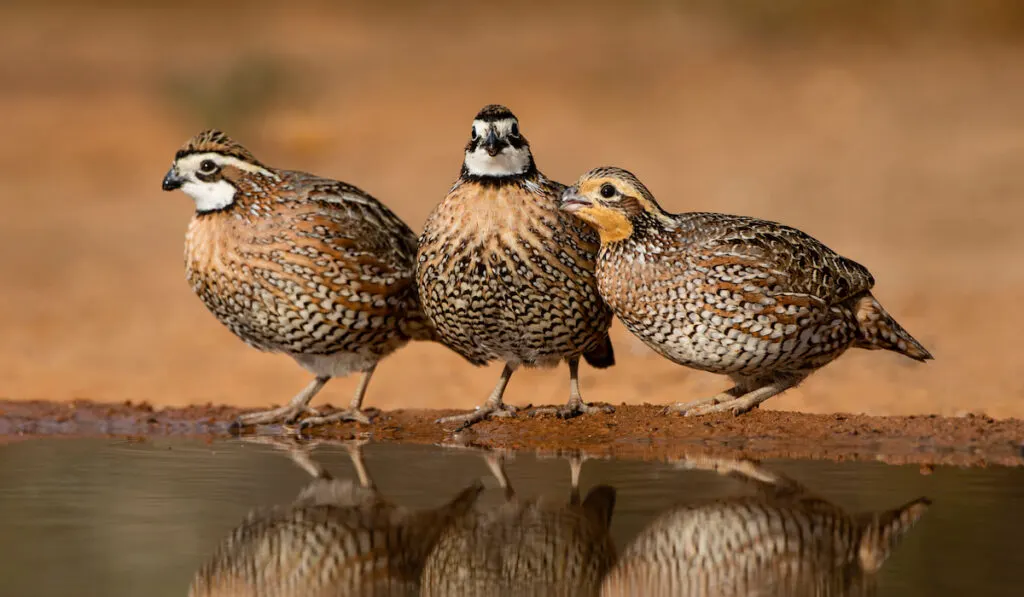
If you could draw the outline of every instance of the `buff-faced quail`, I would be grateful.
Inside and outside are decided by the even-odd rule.
[[[891,350],[922,362],[933,356],[889,315],[870,292],[875,280],[865,267],[838,254],[804,232],[773,222],[748,217],[711,213],[670,214],[661,208],[647,188],[631,172],[606,166],[589,171],[563,193],[562,208],[596,228],[601,240],[596,272],[600,293],[628,330],[661,355],[681,365],[730,376],[736,386],[720,395],[668,408],[690,416],[725,411],[741,414],[803,381],[812,372],[839,357],[850,347]]]
[[[572,485],[569,504],[557,504],[545,499],[524,499],[516,495],[506,477],[503,458],[488,453],[487,464],[505,491],[505,502],[496,508],[485,510],[478,507],[447,526],[427,560],[422,581],[422,596],[427,597],[495,597],[499,596],[596,597],[602,580],[615,561],[615,548],[609,531],[616,495],[614,488],[602,485],[593,487],[581,503],[579,492],[579,474],[582,460],[570,460]]]
[[[290,450],[295,462],[313,475],[314,479],[290,505],[254,510],[220,545],[212,556],[195,574],[189,593],[190,597],[293,597],[306,596],[329,597],[357,596],[374,597],[411,597],[419,595],[423,566],[437,539],[448,525],[471,510],[483,487],[478,480],[440,508],[413,512],[397,506],[380,496],[366,471],[359,447],[347,444],[359,478],[359,483],[335,479],[301,449]]]
[[[503,403],[504,389],[517,366],[553,366],[563,360],[568,362],[570,377],[570,401],[561,409],[542,409],[564,417],[597,412],[611,412],[611,407],[585,404],[578,388],[578,366],[581,355],[593,367],[606,368],[615,363],[609,334],[613,314],[599,297],[593,264],[598,248],[597,235],[581,222],[558,209],[559,196],[564,186],[545,177],[536,167],[529,144],[520,131],[517,118],[504,106],[488,105],[474,118],[460,177],[427,220],[418,251],[417,278],[422,307],[445,344],[478,366],[496,360],[506,363],[499,382],[486,402],[471,413],[445,418],[440,422],[460,422],[464,428],[491,416],[512,416],[516,409]]]
[[[165,191],[180,189],[194,200],[196,209],[186,235],[185,260],[187,281],[209,310],[240,339],[260,350],[288,354],[316,378],[283,408],[243,415],[236,424],[291,423],[308,413],[314,416],[301,422],[303,426],[341,420],[370,422],[360,405],[377,362],[412,340],[434,340],[432,329],[420,309],[413,271],[417,239],[409,227],[383,204],[353,185],[301,172],[275,169],[262,164],[250,152],[218,130],[208,130],[193,137],[178,151],[162,185]],[[362,371],[362,379],[349,408],[321,418],[308,404],[330,378]]]
[[[684,464],[689,468],[710,469],[747,481],[758,487],[758,495],[678,505],[666,511],[634,538],[602,583],[601,597],[649,596],[740,597],[755,595],[766,597],[834,597],[873,594],[877,572],[909,530],[927,510],[931,502],[924,497],[887,512],[852,515],[810,493],[798,483],[747,461],[702,459]]]

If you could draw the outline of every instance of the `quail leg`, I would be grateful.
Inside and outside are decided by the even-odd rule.
[[[570,504],[576,505],[580,504],[579,482],[583,463],[585,459],[581,454],[575,454],[569,458],[570,472]]]
[[[489,418],[503,418],[514,417],[518,409],[512,406],[504,404],[502,398],[510,378],[515,370],[515,366],[506,363],[498,382],[491,394],[483,405],[477,407],[474,411],[460,415],[449,416],[438,419],[436,423],[462,423],[455,431],[464,430],[479,422]]]
[[[677,403],[669,406],[662,410],[661,415],[676,413],[684,415],[690,411],[709,405],[713,406],[725,402],[733,400],[738,397],[743,395],[743,391],[739,385],[713,396],[685,403]]]
[[[504,454],[497,452],[487,452],[484,457],[487,465],[492,474],[497,480],[499,485],[502,489],[506,500],[511,500],[515,495],[515,491],[511,486],[505,470],[505,459]]]
[[[365,464],[362,450],[362,446],[366,443],[365,441],[345,442],[345,448],[348,453],[353,466],[355,468],[360,485],[364,488],[376,490],[376,486],[369,474]]]
[[[707,456],[700,455],[691,457],[686,457],[674,463],[676,467],[680,469],[713,471],[724,476],[731,476],[757,488],[758,492],[764,496],[776,499],[787,499],[810,495],[809,490],[797,481],[781,473],[776,473],[765,468],[756,462],[748,459],[740,459],[718,458]]]
[[[319,415],[318,411],[308,406],[313,397],[323,388],[330,378],[326,377],[317,377],[305,388],[290,401],[288,405],[278,408],[243,415],[239,416],[231,428],[237,430],[248,425],[253,425],[277,423],[292,423],[302,415],[307,413],[315,415]]]
[[[321,465],[312,460],[310,453],[313,448],[318,445],[320,441],[306,442],[292,436],[276,436],[254,435],[239,438],[242,442],[269,446],[286,452],[295,464],[315,478],[327,480],[332,479],[330,473]]]
[[[363,373],[349,408],[326,415],[316,415],[302,420],[297,428],[300,432],[311,427],[343,421],[354,421],[366,425],[371,424],[371,417],[380,412],[375,409],[373,413],[369,415],[360,408],[371,378],[376,368],[376,363]]]
[[[614,413],[615,409],[610,405],[605,404],[599,405],[589,404],[583,401],[579,387],[578,373],[579,367],[579,357],[567,358],[570,376],[570,398],[566,405],[558,407],[546,407],[535,409],[530,412],[531,417],[542,414],[552,414],[560,418],[567,419],[585,414]]]
[[[721,395],[715,397],[716,402],[694,407],[679,408],[679,412],[685,416],[698,416],[721,412],[732,412],[735,416],[748,412],[770,398],[798,385],[807,375],[780,375],[767,383],[745,393],[740,393],[746,384],[739,384],[727,393],[737,392],[739,396],[732,399],[717,400]]]
[[[287,451],[289,456],[295,464],[316,479],[325,480],[332,480],[333,476],[320,464],[313,460],[308,450],[297,447],[293,447]]]

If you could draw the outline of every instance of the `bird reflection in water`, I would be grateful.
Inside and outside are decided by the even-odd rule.
[[[425,565],[422,595],[434,597],[563,596],[596,596],[603,577],[614,562],[615,550],[609,530],[616,494],[615,488],[602,485],[593,488],[581,502],[579,490],[580,458],[571,458],[571,490],[568,505],[543,498],[524,498],[517,495],[506,477],[503,456],[489,452],[485,457],[492,472],[505,492],[505,501],[495,508],[483,509],[478,507],[445,530]]]
[[[571,486],[568,504],[556,499],[522,497],[510,486],[501,453],[485,452],[486,461],[505,497],[493,508],[476,503],[483,486],[478,480],[436,510],[411,511],[390,503],[378,493],[364,465],[358,444],[346,443],[360,482],[337,480],[309,457],[308,450],[282,440],[269,441],[288,450],[294,461],[315,478],[291,504],[251,513],[228,537],[195,576],[190,593],[192,597],[390,596],[467,597],[671,595],[697,597],[758,596],[762,597],[861,596],[874,594],[876,574],[895,547],[931,504],[925,497],[881,513],[851,514],[813,494],[798,482],[748,461],[693,457],[679,463],[683,468],[713,471],[740,479],[757,489],[754,495],[684,503],[665,511],[630,541],[618,560],[609,530],[617,491],[606,485],[595,486],[581,501],[579,486],[582,459],[570,458]]]
[[[663,513],[633,539],[603,583],[600,595],[609,597],[629,595],[715,597],[737,596],[790,597],[872,595],[875,589],[874,576],[899,541],[928,508],[930,501],[924,497],[886,512],[852,515],[811,493],[795,481],[762,468],[751,462],[698,458],[682,463],[685,467],[712,470],[747,481],[756,487],[758,495],[679,505]]]
[[[484,486],[478,481],[466,488],[445,505],[433,510],[410,511],[392,504],[380,496],[366,470],[358,444],[346,443],[360,483],[335,479],[296,445],[269,440],[276,445],[287,448],[294,461],[314,477],[291,504],[252,512],[223,542],[212,557],[195,575],[189,594],[193,597],[259,597],[406,596],[417,595],[424,562],[441,532],[451,520],[470,511]]]

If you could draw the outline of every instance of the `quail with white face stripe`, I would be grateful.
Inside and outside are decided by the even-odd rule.
[[[345,420],[371,422],[360,406],[370,378],[378,362],[411,340],[435,340],[432,328],[420,310],[414,279],[415,236],[406,224],[381,203],[355,186],[306,173],[270,168],[220,131],[210,130],[196,135],[179,150],[162,184],[165,191],[180,189],[194,199],[196,209],[186,235],[186,279],[209,310],[240,339],[260,350],[288,354],[316,378],[285,407],[240,416],[238,424],[292,423],[309,413],[302,426]],[[349,408],[323,417],[307,405],[329,379],[355,372],[364,374]]]
[[[613,410],[609,407],[583,403],[578,384],[578,365],[581,356],[594,367],[605,368],[615,364],[608,332],[613,315],[598,295],[593,265],[598,247],[597,235],[581,222],[558,209],[558,197],[564,186],[540,174],[515,116],[505,106],[488,105],[474,119],[459,179],[427,219],[418,250],[417,279],[422,305],[444,343],[475,364],[482,365],[498,359],[506,364],[491,397],[473,412],[442,419],[466,427],[491,416],[512,416],[516,410],[502,402],[506,385],[517,366],[553,366],[564,360],[570,367],[570,399],[564,407],[538,410],[566,417]]]

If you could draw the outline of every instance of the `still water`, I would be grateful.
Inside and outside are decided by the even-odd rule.
[[[37,439],[0,445],[0,596],[184,596],[201,568],[199,590],[215,590],[244,582],[276,582],[274,574],[330,564],[345,569],[344,557],[327,552],[363,549],[362,566],[371,566],[365,548],[386,544],[407,549],[393,569],[418,578],[393,594],[513,594],[496,588],[501,574],[533,582],[522,594],[655,594],[652,585],[670,588],[661,594],[886,595],[1021,595],[1024,585],[1024,468],[937,468],[927,476],[916,466],[772,460],[758,464],[695,457],[686,463],[652,463],[622,460],[586,460],[581,465],[579,498],[571,499],[571,460],[520,453],[505,456],[465,449],[389,444],[307,446],[301,450],[237,440],[209,443],[176,440]],[[254,508],[264,508],[227,545],[225,541]],[[862,571],[880,565],[875,575]]]

